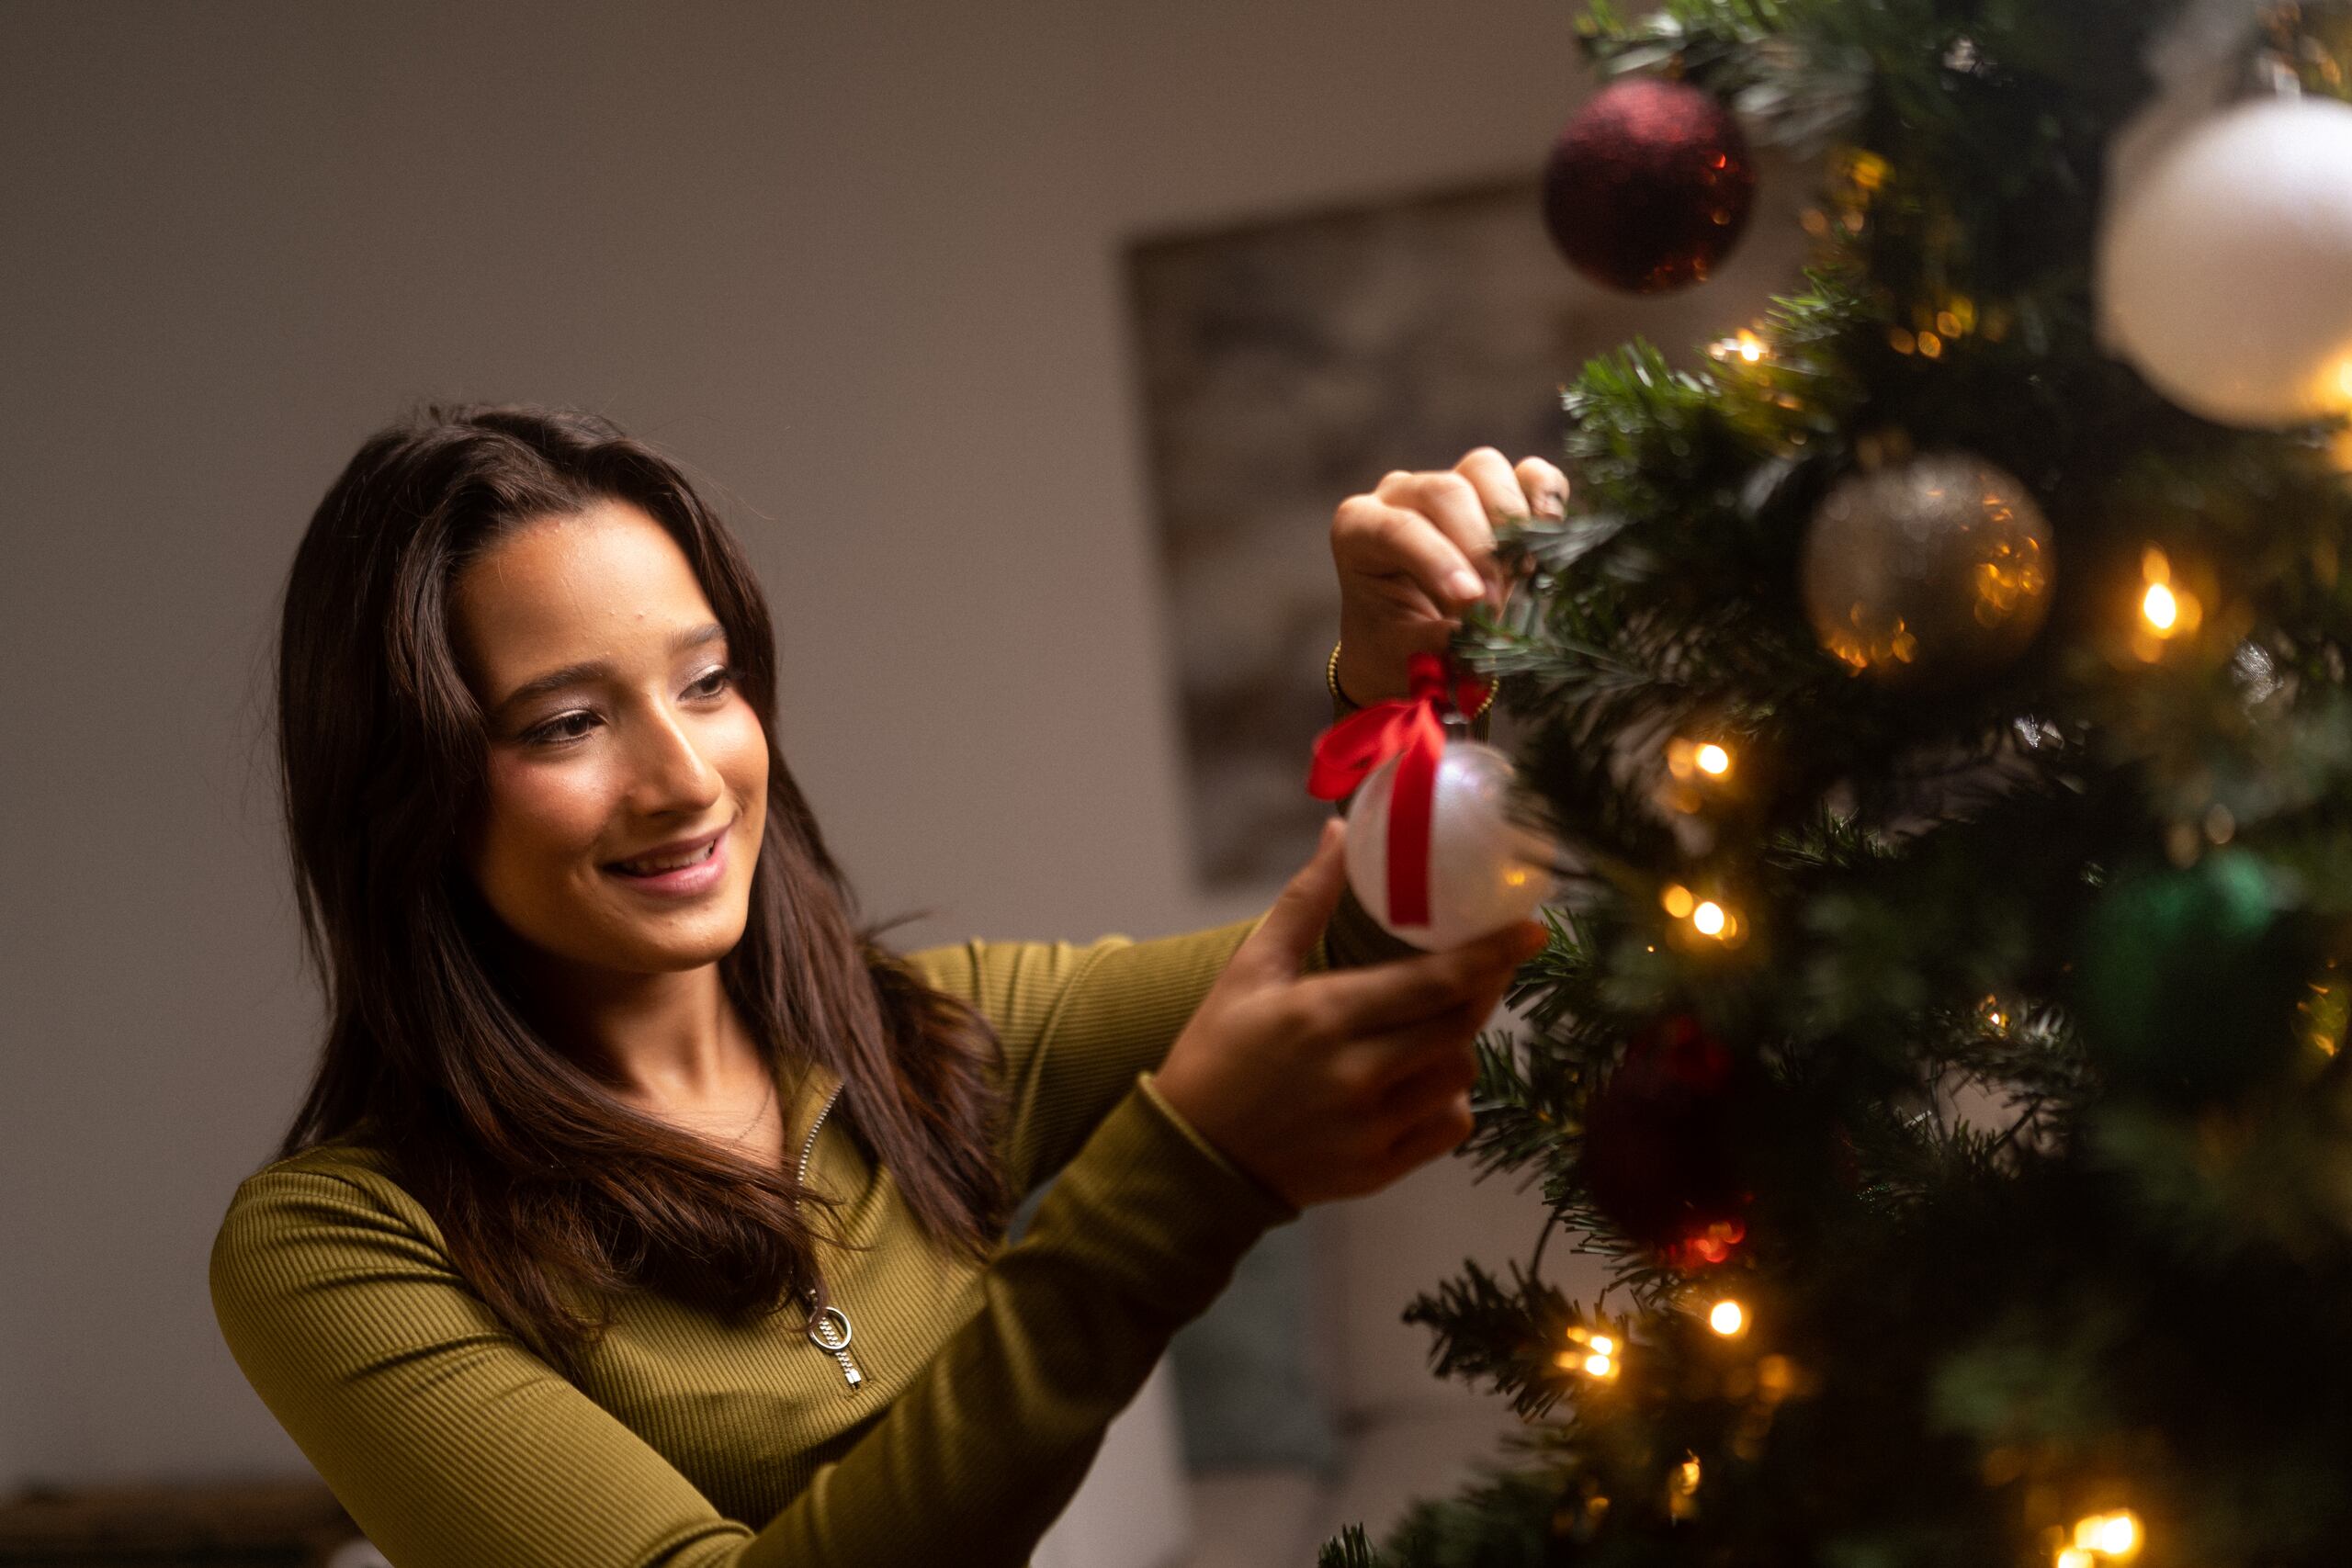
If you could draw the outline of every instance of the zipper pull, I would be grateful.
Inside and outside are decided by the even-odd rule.
[[[864,1376],[848,1352],[853,1334],[851,1321],[839,1307],[828,1305],[807,1329],[809,1339],[820,1348],[832,1355],[842,1367],[849,1388],[854,1390],[862,1384]]]

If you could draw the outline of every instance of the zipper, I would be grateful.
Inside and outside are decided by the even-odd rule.
[[[813,1317],[807,1332],[811,1342],[835,1359],[842,1370],[849,1390],[854,1391],[863,1383],[863,1374],[848,1351],[854,1331],[849,1317],[839,1306],[828,1305]],[[808,1167],[820,1128],[846,1085],[838,1086],[820,1109],[807,1135],[798,1160],[796,1180],[805,1188]],[[812,1309],[816,1304],[817,1295],[812,1289],[805,1293]]]

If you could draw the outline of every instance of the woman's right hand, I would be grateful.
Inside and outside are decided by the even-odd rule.
[[[1295,1207],[1368,1193],[1461,1143],[1474,1129],[1468,1094],[1476,1076],[1474,1039],[1500,1000],[1520,964],[1543,948],[1547,932],[1538,920],[1521,920],[1458,949],[1326,973],[1301,976],[1300,965],[1327,924],[1344,887],[1344,824],[1336,817],[1327,822],[1318,848],[1234,955],[1175,1042],[1153,1079],[1163,1098],[1221,1153]]]

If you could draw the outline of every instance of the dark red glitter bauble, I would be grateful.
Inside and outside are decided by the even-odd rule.
[[[1742,1175],[1745,1118],[1754,1113],[1743,1074],[1727,1048],[1685,1016],[1666,1019],[1633,1042],[1621,1064],[1589,1100],[1578,1161],[1583,1183],[1595,1206],[1618,1231],[1673,1266],[1688,1268],[1724,1261],[1747,1236],[1746,1215],[1752,1195]]]
[[[1598,93],[1573,116],[1552,150],[1544,179],[1544,218],[1553,241],[1570,264],[1595,280],[1637,294],[1672,290],[1704,279],[1737,242],[1751,213],[1757,178],[1745,137],[1730,109],[1711,94],[1690,85],[1650,76],[1622,77]]]

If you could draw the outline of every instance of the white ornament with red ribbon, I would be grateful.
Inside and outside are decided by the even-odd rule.
[[[1353,790],[1345,854],[1350,886],[1361,904],[1389,933],[1427,951],[1448,951],[1529,917],[1555,892],[1559,847],[1506,753],[1475,739],[1447,735],[1445,719],[1483,695],[1483,685],[1464,677],[1447,680],[1451,660],[1422,652],[1410,660],[1414,695],[1365,708],[1333,726],[1317,739],[1308,788],[1318,798],[1338,799]]]
[[[1457,739],[1444,746],[1436,765],[1430,803],[1421,920],[1398,919],[1405,903],[1392,897],[1392,807],[1402,756],[1393,757],[1366,778],[1348,813],[1347,874],[1358,900],[1391,934],[1431,952],[1453,948],[1530,916],[1555,891],[1554,840],[1513,819],[1512,804],[1519,788],[1515,767],[1506,753],[1474,739]]]

